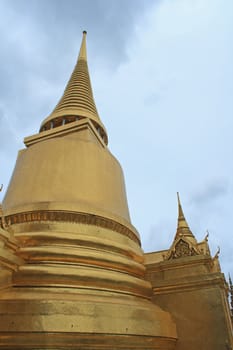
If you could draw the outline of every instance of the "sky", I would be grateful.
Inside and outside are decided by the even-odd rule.
[[[233,199],[233,164],[232,160],[233,150],[233,4],[232,0],[55,0],[0,0],[0,183],[5,184],[0,196],[2,201],[13,170],[18,150],[24,147],[23,138],[38,132],[41,123],[51,112],[60,98],[77,59],[83,30],[87,30],[88,63],[96,105],[101,119],[108,131],[110,149],[120,162],[124,171],[129,206],[132,222],[141,235],[143,249],[147,252],[169,248],[175,235],[177,222],[177,203],[176,192],[179,191],[186,218],[198,241],[202,240],[209,230],[209,242],[212,254],[220,247],[220,262],[224,272],[233,274],[233,217],[232,213]]]

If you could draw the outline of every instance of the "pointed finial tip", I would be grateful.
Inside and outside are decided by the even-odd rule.
[[[87,31],[85,30],[83,30],[83,34],[86,35],[87,33]]]
[[[180,204],[180,200],[179,193],[178,191],[177,194],[178,204]]]

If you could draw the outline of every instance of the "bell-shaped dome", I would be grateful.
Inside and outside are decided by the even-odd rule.
[[[163,311],[151,302],[152,286],[145,278],[145,266],[138,233],[131,223],[128,208],[123,173],[120,165],[107,148],[107,135],[97,113],[92,93],[86,60],[85,32],[77,64],[60,101],[49,117],[43,122],[39,133],[25,139],[26,149],[20,150],[12,178],[3,202],[3,210],[5,219],[10,226],[18,245],[16,252],[20,264],[12,274],[12,286],[8,286],[0,292],[0,348],[29,349],[69,349],[73,348],[88,349],[173,349],[176,341],[176,330],[169,314]]]

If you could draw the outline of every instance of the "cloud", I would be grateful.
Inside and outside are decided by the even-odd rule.
[[[72,45],[79,43],[80,32],[85,29],[91,34],[92,49],[104,58],[112,59],[116,65],[125,57],[125,46],[129,37],[134,29],[134,23],[139,15],[140,17],[146,8],[150,6],[151,0],[146,6],[143,0],[130,0],[126,1],[122,0],[117,1],[111,0],[88,0],[84,1],[76,0],[62,1],[50,0],[49,2],[45,0],[33,0],[29,2],[26,0],[21,0],[20,2],[10,1],[3,2],[3,9],[10,18],[14,18],[19,27],[19,33],[22,32],[22,28],[29,27],[36,30],[35,42],[33,46],[37,46],[37,39],[43,36],[43,40],[47,45],[48,50],[57,54],[63,51],[63,60],[64,58],[64,52]],[[23,38],[31,32],[28,29],[27,33],[22,33]],[[51,38],[53,39],[53,48],[49,47]],[[14,22],[12,22],[13,27],[7,30],[14,31]]]
[[[233,50],[229,40],[233,33],[233,28],[231,24],[232,3],[228,1],[223,8],[219,1],[197,1],[192,3],[184,1],[163,1],[138,22],[136,34],[128,47],[128,61],[123,62],[111,78],[108,88],[108,100],[100,99],[104,114],[112,116],[107,129],[111,132],[110,145],[122,164],[126,175],[126,183],[133,222],[140,232],[145,250],[158,249],[167,249],[172,241],[175,230],[177,213],[176,192],[180,191],[185,213],[197,239],[203,239],[207,228],[211,231],[210,244],[214,253],[218,244],[221,246],[221,255],[225,256],[231,236],[231,210],[233,197],[231,176],[233,169],[231,158],[233,146],[231,132],[233,125],[232,117],[233,107],[231,100],[233,75],[231,61]],[[161,238],[160,231],[167,239]]]
[[[195,193],[192,197],[190,201],[192,206],[193,203],[195,206],[199,206],[210,205],[210,204],[215,202],[216,201],[220,201],[224,196],[228,195],[230,188],[227,179],[221,178],[216,180],[214,180],[213,179],[211,183],[204,184],[206,185],[200,190]]]
[[[118,1],[107,0],[99,1],[81,1],[71,0],[67,1],[25,0],[18,1],[0,1],[0,37],[1,45],[0,68],[0,182],[4,183],[5,190],[13,169],[18,150],[23,147],[23,138],[37,132],[42,121],[53,109],[61,95],[75,63],[81,40],[82,29],[88,30],[88,39],[90,51],[90,57],[95,57],[93,67],[97,64],[104,61],[109,70],[115,69],[120,63],[127,59],[126,49],[128,40],[134,31],[136,21],[149,5],[140,0]],[[0,195],[2,199],[4,190]]]
[[[11,120],[12,131],[14,126],[18,132],[26,131],[30,122],[36,133],[41,122],[53,109],[61,95],[75,63],[79,48],[82,30],[86,29],[90,34],[88,38],[90,50],[90,56],[95,56],[95,64],[101,61],[108,62],[109,69],[113,69],[123,61],[127,59],[126,49],[129,38],[133,33],[136,19],[145,11],[146,6],[142,0],[116,1],[111,0],[81,1],[71,0],[67,1],[23,0],[17,2],[9,0],[0,2],[0,36],[1,46],[0,69],[0,103]],[[3,130],[1,127],[0,132],[0,138],[4,139]]]
[[[122,164],[125,175],[132,221],[141,234],[144,250],[151,250],[153,240],[153,249],[167,249],[173,240],[177,217],[176,191],[180,192],[184,210],[193,233],[202,240],[207,227],[211,234],[210,241],[213,251],[221,244],[221,255],[228,259],[233,248],[231,239],[232,215],[231,211],[233,196],[231,176],[233,172],[232,157],[233,142],[232,137],[233,122],[232,115],[233,70],[232,65],[233,52],[231,41],[233,33],[232,18],[233,4],[231,0],[205,0],[190,1],[184,0],[143,1],[129,0],[48,1],[44,0],[18,1],[0,1],[0,38],[1,42],[0,73],[1,139],[0,174],[6,183],[14,164],[17,149],[22,147],[22,138],[38,131],[41,121],[51,112],[61,95],[75,63],[81,39],[81,30],[87,29],[89,65],[96,104],[109,134],[110,148]],[[20,140],[20,145],[16,145],[15,134]],[[223,266],[229,267],[224,259]]]
[[[144,246],[147,247],[146,251],[151,251],[149,252],[155,251],[169,249],[172,243],[175,236],[176,230],[176,222],[170,218],[162,218],[164,219],[157,220],[155,224],[151,226],[148,228],[149,234],[145,237],[144,242]]]

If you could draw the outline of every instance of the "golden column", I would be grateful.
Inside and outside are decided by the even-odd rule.
[[[107,147],[108,138],[107,133],[99,117],[94,101],[87,64],[86,45],[86,32],[83,32],[83,38],[77,63],[62,97],[52,113],[43,121],[39,133],[25,139],[26,148],[19,151],[18,157],[12,178],[3,202],[2,222],[8,223],[1,230],[11,232],[14,239],[14,249],[11,253],[18,258],[8,276],[7,281],[0,290],[0,349],[162,349],[174,349],[176,338],[175,326],[169,315],[151,302],[152,286],[144,278],[145,270],[139,235],[130,221],[122,169]],[[3,262],[1,266],[5,271],[8,267]]]

